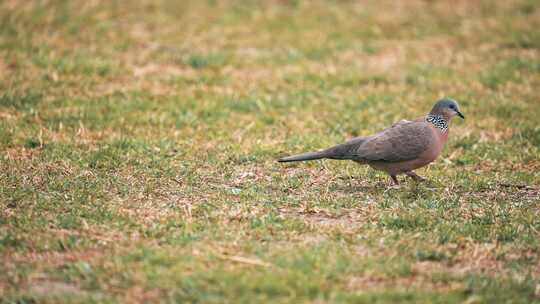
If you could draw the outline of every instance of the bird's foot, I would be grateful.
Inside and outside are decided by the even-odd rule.
[[[401,189],[401,185],[391,184],[390,186],[389,184],[384,192],[391,190],[396,190]]]
[[[392,189],[399,189],[400,187],[399,182],[396,176],[397,175],[390,175],[391,180],[390,183],[389,187],[387,188]]]
[[[411,171],[407,172],[405,174],[410,177],[417,182],[423,182],[427,181],[427,179],[422,177]]]

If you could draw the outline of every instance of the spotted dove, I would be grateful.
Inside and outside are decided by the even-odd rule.
[[[457,102],[449,98],[438,100],[428,115],[422,118],[413,121],[403,120],[380,132],[370,136],[354,138],[344,143],[316,152],[311,152],[285,157],[278,160],[280,162],[290,162],[322,159],[351,160],[361,164],[366,164],[377,170],[385,171],[395,185],[399,185],[397,175],[404,174],[418,181],[425,180],[412,171],[427,165],[435,160],[441,152],[448,138],[449,126],[452,118],[457,115],[464,119]]]

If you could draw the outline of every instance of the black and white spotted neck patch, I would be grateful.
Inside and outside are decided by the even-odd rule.
[[[430,114],[426,116],[426,121],[430,123],[443,132],[446,132],[448,129],[448,124],[444,117],[440,115],[434,115]]]

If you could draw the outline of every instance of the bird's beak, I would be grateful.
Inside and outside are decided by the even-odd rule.
[[[457,114],[460,118],[465,119],[464,115],[459,111],[457,109],[456,112]]]

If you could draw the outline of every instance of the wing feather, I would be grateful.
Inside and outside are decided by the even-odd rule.
[[[425,151],[430,147],[434,140],[432,132],[429,126],[425,122],[408,121],[400,122],[385,130],[370,137],[360,145],[358,147],[355,154],[358,159],[370,161],[380,161],[397,162],[410,160],[418,158]]]

